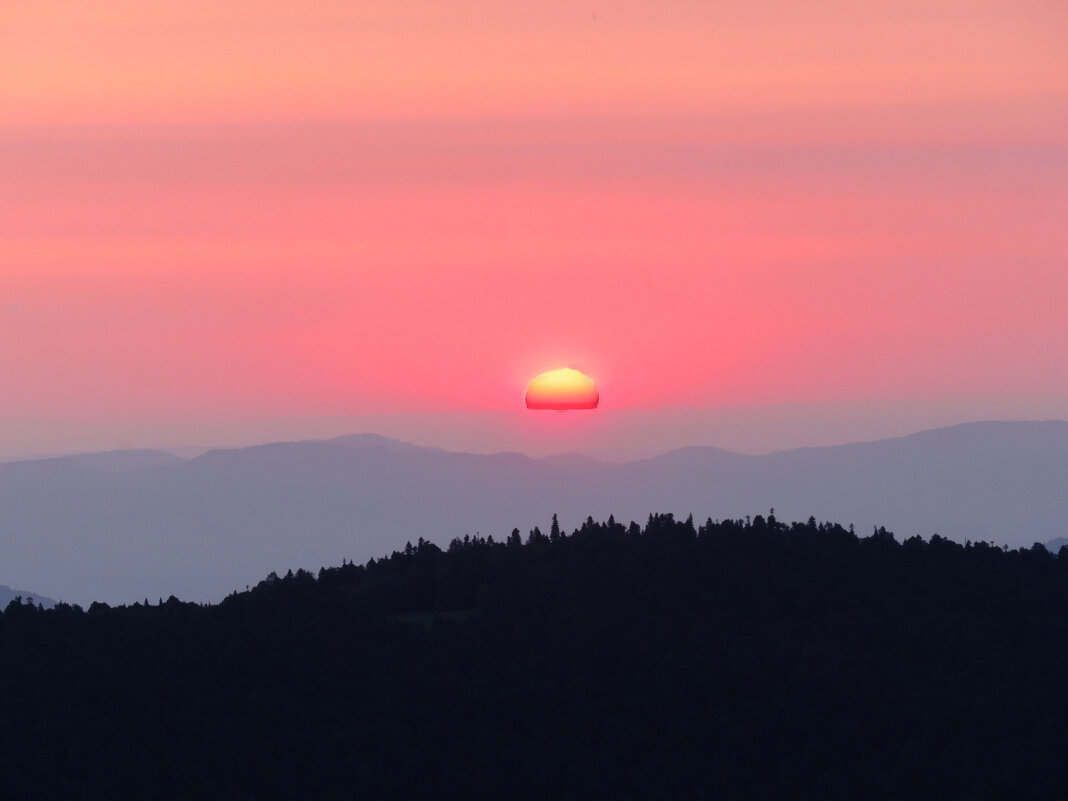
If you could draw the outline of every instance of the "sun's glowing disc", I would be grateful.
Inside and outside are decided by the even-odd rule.
[[[535,377],[528,386],[524,397],[527,409],[544,410],[596,409],[599,401],[599,392],[593,379],[579,371],[569,368],[562,368],[543,373]]]

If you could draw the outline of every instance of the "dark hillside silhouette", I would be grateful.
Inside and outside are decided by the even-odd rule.
[[[855,524],[861,532],[883,524],[903,537],[936,533],[961,542],[968,538],[1024,547],[1068,533],[1068,422],[970,424],[877,442],[748,456],[705,447],[681,449],[649,460],[614,465],[572,455],[538,460],[518,454],[475,455],[424,448],[371,435],[213,451],[190,461],[152,452],[111,453],[0,465],[0,579],[70,602],[129,603],[154,594],[213,602],[269,573],[371,558],[422,536],[443,547],[455,536],[478,531],[499,536],[518,525],[525,531],[558,511],[561,526],[570,530],[589,516],[644,520],[651,510],[717,518],[741,517],[755,509],[777,508],[784,519],[816,518]]]
[[[66,799],[458,798],[469,799],[1016,799],[1065,797],[1068,716],[1068,561],[1039,546],[1011,552],[982,543],[957,544],[942,538],[897,540],[883,529],[861,539],[837,524],[781,523],[773,516],[705,523],[651,516],[644,527],[589,520],[576,531],[456,539],[445,550],[421,540],[382,560],[270,577],[212,607],[159,599],[124,607],[10,604],[0,619],[5,681],[0,686],[0,795],[5,798]]]

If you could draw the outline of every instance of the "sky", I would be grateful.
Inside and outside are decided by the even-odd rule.
[[[7,0],[0,16],[0,456],[119,447],[205,446],[370,430],[463,449],[584,450],[619,459],[681,444],[716,444],[748,451],[867,438],[970,418],[1068,418],[1068,5],[1061,0],[881,2],[675,0],[610,2],[271,2]],[[533,375],[568,365],[596,378],[601,408],[590,412],[525,412],[522,393]]]

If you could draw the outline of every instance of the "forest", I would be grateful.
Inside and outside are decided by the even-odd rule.
[[[51,611],[17,599],[0,616],[3,681],[0,687],[0,797],[10,799],[404,798],[523,799],[1047,799],[1068,797],[1068,553],[1008,549],[983,542],[956,543],[937,535],[900,540],[882,528],[861,536],[836,523],[778,521],[773,514],[705,523],[652,514],[644,525],[589,520],[570,533],[556,525],[501,537],[466,536],[442,548],[423,539],[381,559],[269,577],[210,606],[163,598],[120,606],[59,604]]]

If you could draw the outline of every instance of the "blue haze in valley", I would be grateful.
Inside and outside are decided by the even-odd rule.
[[[215,601],[275,571],[317,567],[384,555],[421,536],[442,546],[469,533],[504,537],[516,526],[525,534],[536,524],[545,530],[554,511],[568,530],[588,517],[644,521],[650,512],[692,513],[698,521],[767,513],[773,506],[779,519],[822,519],[854,524],[861,535],[880,524],[902,537],[933,534],[1023,547],[1068,535],[1068,422],[971,423],[872,442],[747,456],[711,447],[681,448],[653,458],[617,464],[572,454],[536,459],[514,453],[478,455],[417,446],[371,434],[212,451],[191,459],[160,451],[119,451],[0,464],[0,581],[84,605],[94,600],[118,603],[176,595],[184,600]]]

